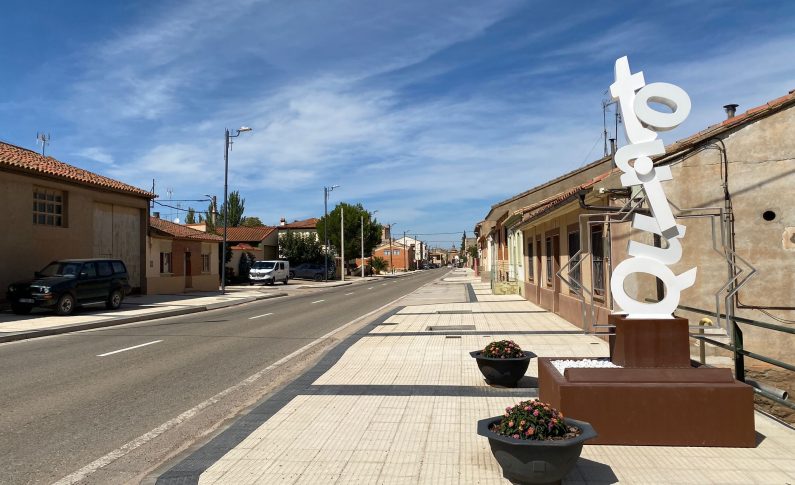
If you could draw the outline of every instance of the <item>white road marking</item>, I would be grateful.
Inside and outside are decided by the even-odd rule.
[[[369,287],[366,289],[371,290],[373,289],[373,287]]]
[[[97,357],[103,357],[111,355],[130,350],[150,345],[161,342],[164,340],[158,340],[150,342],[130,347],[109,352],[102,354],[97,355]]]
[[[242,389],[258,380],[264,375],[299,355],[303,354],[309,349],[338,332],[352,325],[393,305],[414,291],[412,291],[392,301],[333,330],[301,348],[277,361],[260,371],[237,384],[220,392],[214,396],[141,436],[133,440],[54,483],[53,485],[71,485],[81,481],[98,470],[110,464],[134,450],[142,446],[197,414],[202,410],[216,403],[228,395]],[[420,288],[431,284],[429,283]]]
[[[267,313],[265,314],[252,317],[248,318],[251,319],[255,319],[268,316],[273,315],[273,313]]]
[[[345,296],[353,295],[354,293],[352,292],[350,293],[346,293]]]
[[[311,304],[314,304],[326,301],[322,299],[320,300],[316,300],[318,301],[311,302]]]
[[[386,286],[387,283],[382,283],[381,286]]]

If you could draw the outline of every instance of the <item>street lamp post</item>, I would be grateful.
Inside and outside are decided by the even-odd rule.
[[[341,252],[340,257],[341,255],[341,281],[344,281],[345,274],[347,269],[347,263],[344,257],[344,206],[340,205],[341,211]]]
[[[404,271],[408,272],[408,252],[407,250],[408,246],[406,238],[406,233],[410,231],[404,230],[403,233],[403,241],[404,261],[405,259],[404,267]]]
[[[328,217],[327,205],[329,193],[335,189],[341,186],[338,185],[334,185],[329,187],[324,186],[324,229],[325,241],[324,254],[325,258],[324,275],[324,282],[327,282],[328,264],[328,258],[329,240],[327,226],[327,215]]]
[[[365,243],[364,232],[364,216],[362,213],[361,218],[361,256],[362,265],[361,267],[362,277],[363,281],[365,277],[365,268],[366,270],[364,255],[364,247]],[[371,216],[375,214],[379,210],[375,210],[369,215]]]
[[[226,263],[225,258],[226,254],[227,238],[228,213],[229,209],[228,204],[228,156],[231,139],[240,136],[241,133],[251,131],[251,128],[244,126],[240,127],[233,136],[229,129],[225,129],[225,147],[224,160],[225,164],[224,187],[224,222],[223,240],[221,260],[222,262],[221,287],[221,293],[225,294],[225,272]]]
[[[390,266],[391,272],[394,276],[393,254],[392,243],[392,232],[391,234],[392,226],[396,223],[393,223],[388,225],[389,229],[389,233],[390,255]]]

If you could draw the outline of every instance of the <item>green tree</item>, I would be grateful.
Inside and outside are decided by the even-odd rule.
[[[371,261],[371,265],[375,274],[379,274],[384,271],[388,268],[388,262],[383,258],[378,256],[374,256]]]
[[[280,258],[290,261],[292,267],[304,263],[318,263],[323,261],[324,257],[322,245],[314,234],[309,234],[293,233],[289,231],[279,237],[279,250]]]
[[[247,227],[257,227],[264,226],[263,222],[261,221],[259,217],[253,216],[248,217],[243,217],[240,225]]]
[[[330,244],[339,255],[341,219],[340,214],[343,207],[345,242],[345,251],[344,260],[348,261],[361,255],[361,242],[362,216],[364,220],[364,248],[365,256],[369,256],[374,248],[380,243],[382,226],[373,218],[372,214],[363,208],[362,204],[353,205],[345,203],[340,203],[325,217],[320,218],[316,226],[320,241],[325,241],[325,222],[328,221],[328,238]]]
[[[474,261],[478,256],[478,249],[476,245],[470,245],[467,250],[469,258]]]
[[[466,231],[464,231],[462,235],[462,238],[460,247],[459,252],[459,256],[462,261],[466,261],[467,257],[466,250]]]
[[[236,227],[240,226],[244,218],[245,199],[241,198],[238,191],[232,191],[228,196],[228,214],[227,223],[228,227]],[[223,227],[224,221],[224,215],[227,214],[227,203],[225,203],[221,206],[220,215],[216,225],[219,227]]]
[[[195,210],[191,207],[189,207],[188,210],[187,214],[185,218],[185,223],[188,224],[195,224],[196,222],[196,215]]]

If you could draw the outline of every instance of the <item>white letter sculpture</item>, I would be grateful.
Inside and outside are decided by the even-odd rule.
[[[666,238],[667,248],[660,248],[633,241],[629,241],[628,252],[631,257],[617,265],[611,277],[611,289],[614,300],[630,319],[670,319],[678,305],[681,291],[695,284],[696,268],[692,268],[679,275],[675,275],[668,266],[679,261],[682,255],[680,239],[685,235],[685,226],[677,224],[660,182],[672,179],[670,167],[665,166],[655,167],[650,157],[666,153],[663,142],[657,138],[657,132],[671,130],[683,122],[687,117],[691,108],[690,100],[686,92],[677,86],[666,83],[654,83],[646,85],[642,71],[632,75],[626,56],[615,61],[615,82],[609,87],[613,98],[619,102],[628,144],[617,151],[614,158],[617,167],[622,171],[621,182],[624,186],[642,185],[651,209],[653,217],[635,213],[631,227]],[[655,276],[666,285],[666,297],[655,303],[643,303],[629,296],[624,287],[625,278],[634,273],[645,273]],[[662,104],[670,108],[670,113],[656,111],[649,106],[650,102]]]

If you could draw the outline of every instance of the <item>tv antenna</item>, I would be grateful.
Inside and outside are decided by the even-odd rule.
[[[46,134],[42,132],[37,132],[37,144],[41,145],[41,153],[43,157],[45,154],[45,149],[46,147],[50,142],[51,137],[49,133],[47,134]]]

